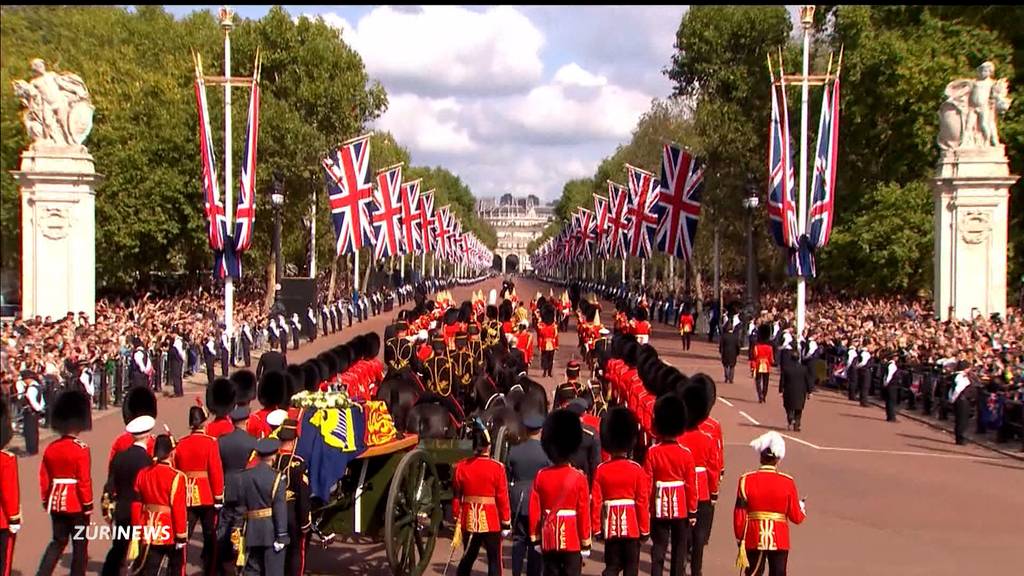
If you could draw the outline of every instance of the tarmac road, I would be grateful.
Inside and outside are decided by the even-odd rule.
[[[809,399],[800,433],[788,432],[775,376],[767,404],[758,404],[746,364],[739,365],[735,384],[718,384],[719,399],[712,413],[722,424],[726,446],[726,470],[711,540],[705,555],[704,575],[735,575],[736,546],[731,527],[734,496],[740,474],[757,468],[757,456],[747,443],[767,429],[777,429],[787,437],[787,455],[780,468],[795,477],[802,497],[807,496],[808,520],[793,529],[789,574],[847,576],[954,576],[1007,573],[1020,542],[1019,516],[1024,509],[1024,464],[977,446],[956,446],[950,435],[912,421],[886,422],[883,409],[862,407],[826,390]],[[306,569],[310,574],[389,575],[382,542],[338,539],[327,551],[311,545]],[[19,459],[25,521],[15,552],[15,573],[32,574],[51,533],[42,507],[34,505],[39,457]],[[689,374],[704,371],[720,382],[721,368],[716,346],[696,337],[689,352],[683,353],[676,331],[664,324],[655,324],[652,339],[662,358]],[[123,427],[118,413],[94,420],[94,429],[83,437],[93,448],[93,470],[97,503],[106,474],[105,461],[109,445]],[[336,335],[303,345],[297,352],[299,361],[367,330],[381,330],[393,315],[383,314]],[[184,399],[160,399],[161,422],[166,420],[176,434],[184,433],[187,408],[203,387],[192,384]],[[565,364],[577,353],[574,322],[560,340],[561,346],[556,355],[555,374],[564,374]],[[432,559],[431,574],[441,574],[450,553],[450,540],[439,539]],[[550,286],[518,277],[517,294],[528,301],[540,290],[547,295]],[[597,575],[603,569],[602,544],[596,543],[592,557],[585,561],[584,574]],[[90,543],[90,573],[97,572],[107,548],[106,542]],[[189,574],[199,574],[199,534],[195,534],[189,552]],[[454,290],[458,299],[475,289],[500,287],[500,278],[471,287]],[[641,573],[650,573],[648,544],[641,554]],[[602,320],[610,324],[613,305],[604,302]],[[552,391],[560,379],[545,378],[538,380]],[[473,574],[486,574],[483,552]],[[504,545],[506,571],[512,543]],[[92,522],[103,523],[97,511]]]

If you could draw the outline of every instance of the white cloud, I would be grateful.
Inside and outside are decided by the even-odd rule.
[[[437,99],[410,94],[389,95],[389,106],[387,111],[377,123],[377,127],[391,132],[401,144],[407,146],[414,152],[458,154],[472,152],[478,148],[464,127],[459,125],[458,120],[462,105],[453,97]]]
[[[371,75],[382,80],[389,89],[435,95],[450,94],[497,94],[527,89],[541,79],[544,67],[539,54],[545,42],[542,32],[517,9],[509,7],[490,7],[481,12],[455,6],[425,6],[415,11],[381,5],[359,19],[355,26],[335,13],[324,14],[325,21],[343,31],[343,38],[361,54]]]

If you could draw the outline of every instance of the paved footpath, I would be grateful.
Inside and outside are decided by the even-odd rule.
[[[862,407],[828,391],[815,394],[808,402],[801,433],[787,433],[775,376],[767,404],[757,404],[752,378],[741,363],[735,383],[718,385],[719,400],[712,414],[722,422],[726,448],[726,472],[711,540],[705,555],[705,576],[733,575],[736,549],[731,524],[738,475],[757,467],[757,457],[747,442],[768,429],[777,429],[787,437],[787,456],[780,468],[795,477],[802,496],[807,496],[808,520],[792,530],[793,549],[789,574],[816,576],[954,576],[1009,573],[1020,536],[1019,516],[1024,509],[1024,463],[976,446],[956,446],[949,434],[903,418],[897,423],[886,423],[883,410]],[[390,575],[380,541],[340,539],[326,551],[311,545],[307,568],[309,574]],[[34,506],[39,457],[19,460],[26,522],[17,542],[15,573],[32,574],[49,537],[49,522],[39,506]],[[716,346],[697,339],[685,354],[674,329],[656,323],[652,340],[662,357],[688,374],[704,371],[720,382],[721,368]],[[123,427],[118,416],[98,419],[85,438],[93,448],[97,503],[109,444]],[[300,361],[366,330],[381,330],[393,315],[383,314],[337,335],[302,346],[297,352]],[[177,435],[185,431],[185,410],[202,388],[193,386],[183,399],[160,399],[161,416]],[[554,372],[561,375],[576,350],[575,324],[561,338]],[[430,573],[441,575],[450,550],[450,539],[437,542]],[[549,285],[517,278],[517,294],[529,299],[539,291],[548,294]],[[603,569],[602,545],[598,542],[583,572],[595,576]],[[96,573],[107,549],[106,543],[91,543],[89,573]],[[199,574],[199,533],[189,549],[189,574]],[[457,298],[466,297],[472,289],[500,287],[500,280],[454,290]],[[649,544],[641,554],[641,573],[650,574]],[[546,378],[539,380],[552,391],[561,378]],[[613,306],[606,302],[602,319],[608,324]],[[482,554],[473,574],[486,574]],[[507,540],[504,549],[506,572],[512,545]],[[102,522],[97,511],[92,521]]]

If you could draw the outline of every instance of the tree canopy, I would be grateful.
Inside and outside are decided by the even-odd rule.
[[[191,50],[202,55],[206,75],[223,73],[223,36],[211,13],[200,10],[178,20],[158,6],[141,6],[132,11],[117,7],[62,7],[26,6],[2,8],[0,23],[0,86],[27,75],[29,59],[41,56],[54,70],[79,73],[89,87],[96,109],[92,133],[86,143],[104,180],[97,189],[97,282],[101,286],[129,287],[157,272],[209,273],[212,266],[201,199],[200,170]],[[250,75],[257,46],[262,53],[261,122],[257,178],[257,215],[253,249],[244,257],[248,271],[269,259],[272,221],[268,191],[275,170],[284,175],[285,193],[283,253],[286,261],[308,262],[308,222],[311,202],[317,201],[318,261],[331,262],[334,243],[320,159],[337,144],[362,133],[387,109],[387,96],[381,84],[369,77],[360,55],[343,40],[340,32],[320,19],[292,18],[282,7],[275,7],[259,20],[237,18],[232,37],[232,75]],[[4,170],[0,178],[0,261],[4,268],[17,268],[20,256],[20,204],[18,188],[8,171],[18,169],[19,154],[28,144],[13,92],[6,88],[0,98],[0,161]],[[248,89],[235,88],[232,101],[235,179],[245,136]],[[223,89],[209,86],[208,99],[219,169],[223,169],[222,119]],[[374,162],[412,160],[390,135],[378,134],[372,144]],[[449,175],[433,184],[464,207],[469,187],[440,167],[431,170]],[[488,231],[478,222],[463,222],[487,243]],[[455,210],[464,220],[475,215]]]

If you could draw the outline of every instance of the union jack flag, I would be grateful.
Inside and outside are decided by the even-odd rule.
[[[434,217],[434,189],[420,194],[419,200],[420,206],[418,213],[420,221],[420,229],[422,236],[422,247],[424,253],[434,251],[434,235],[431,224]]]
[[[628,222],[629,255],[641,258],[650,258],[652,241],[658,226],[658,219],[654,211],[654,206],[657,200],[655,176],[651,173],[627,164],[628,178],[628,183],[630,190],[631,203],[627,211]]]
[[[595,253],[601,257],[608,257],[606,243],[608,234],[607,230],[609,223],[609,204],[608,199],[594,194],[595,217],[595,225],[594,229],[595,235]]]
[[[823,248],[828,244],[834,216],[834,202],[839,131],[839,99],[840,81],[838,72],[830,94],[828,85],[824,86],[821,114],[818,133],[818,142],[812,188],[812,194],[808,226],[811,246],[815,249]]]
[[[402,207],[401,196],[402,174],[402,163],[379,171],[376,176],[377,184],[373,194],[375,209],[371,218],[374,229],[374,254],[376,259],[380,259],[401,254],[402,246]]]
[[[234,236],[236,252],[240,255],[251,247],[255,218],[255,207],[256,163],[259,126],[260,89],[259,85],[260,65],[259,53],[257,53],[257,60],[254,66],[250,97],[244,154],[240,172],[240,188],[236,207]]]
[[[363,245],[372,243],[373,231],[370,220],[369,212],[372,199],[372,186],[368,179],[370,147],[370,135],[368,134],[342,143],[337,150],[321,161],[325,170],[333,223],[336,235],[336,254],[340,255],[357,252]]]
[[[204,211],[208,220],[208,239],[210,248],[215,251],[223,250],[226,233],[226,220],[224,207],[221,201],[218,185],[206,94],[206,88],[202,73],[200,56],[195,55],[195,94],[197,102],[199,137],[201,157],[203,195],[204,201]]]
[[[440,258],[447,261],[449,254],[448,250],[450,239],[452,232],[451,225],[449,221],[449,206],[447,205],[440,208],[435,212],[434,233],[434,237],[435,241],[434,246],[435,251]]]
[[[691,257],[701,210],[701,200],[704,184],[704,166],[703,162],[675,144],[664,144],[663,148],[661,180],[656,209],[657,217],[660,222],[656,236],[657,249],[689,262]]]
[[[629,197],[627,189],[621,185],[608,180],[609,200],[608,229],[608,236],[606,244],[607,257],[622,258],[626,257],[626,247],[625,238],[629,224],[627,212],[629,204]]]
[[[794,197],[794,176],[789,145],[789,125],[784,80],[780,77],[780,86],[776,86],[772,77],[771,126],[769,161],[769,182],[768,209],[772,234],[776,244],[782,247],[794,249],[798,247],[799,233]],[[780,76],[782,71],[780,63]]]
[[[421,227],[421,212],[420,195],[421,179],[402,184],[401,191],[402,221],[402,232],[405,254],[423,254],[423,243]]]

